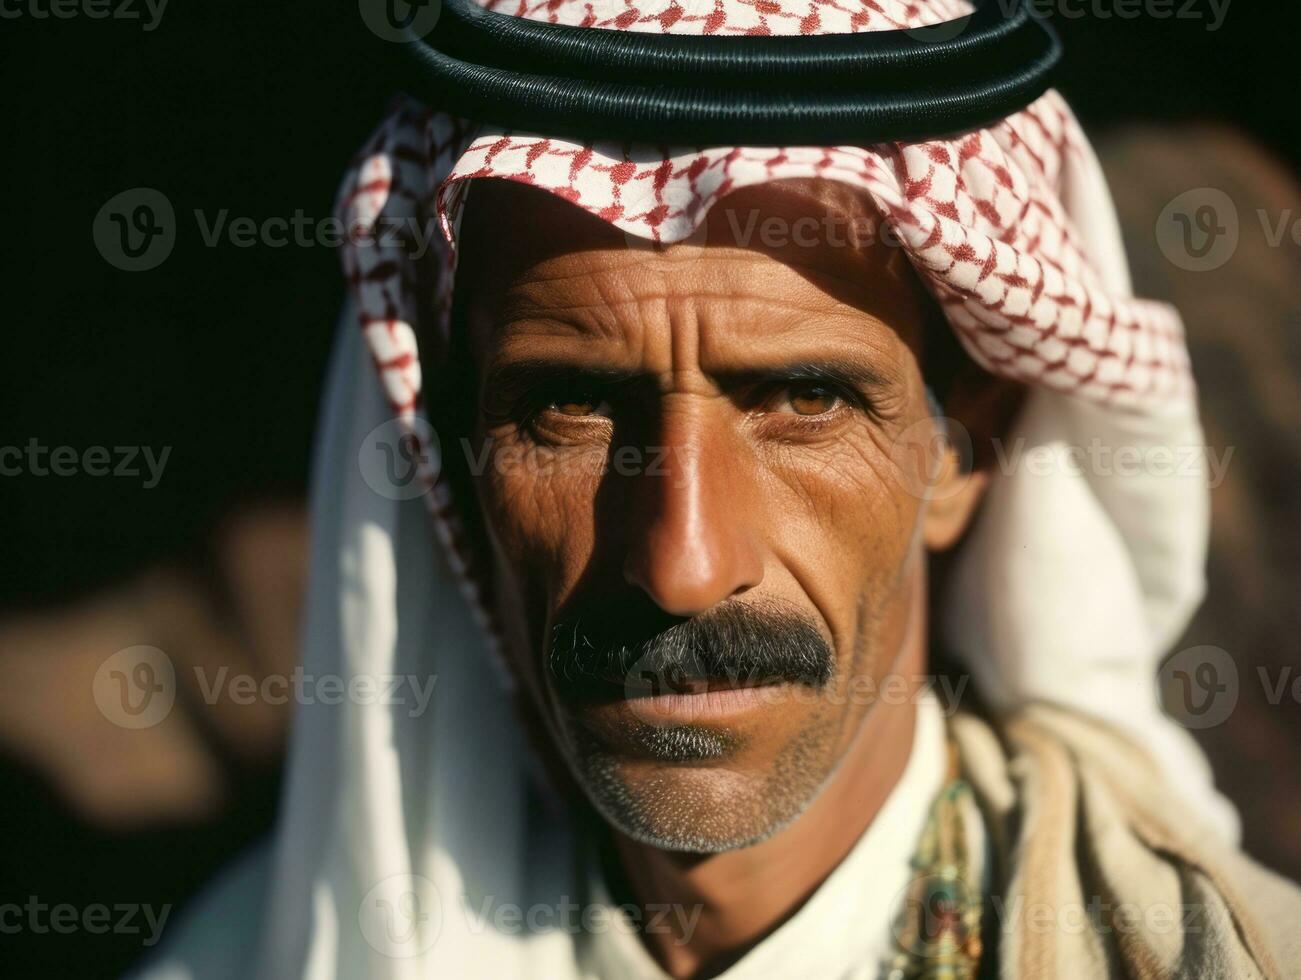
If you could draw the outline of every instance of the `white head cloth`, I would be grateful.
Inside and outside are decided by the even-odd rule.
[[[1128,728],[1157,757],[1191,805],[1232,838],[1237,818],[1212,788],[1206,763],[1186,734],[1157,709],[1156,666],[1201,599],[1209,507],[1202,456],[1175,472],[1080,467],[1079,446],[1145,459],[1164,446],[1183,453],[1203,446],[1180,321],[1172,308],[1133,299],[1111,200],[1093,152],[1061,97],[1051,92],[997,126],[945,140],[866,147],[662,149],[583,144],[472,127],[404,100],[361,152],[341,191],[340,211],[355,230],[437,219],[452,243],[467,181],[488,175],[522,181],[563,196],[633,235],[671,243],[688,236],[728,190],[785,177],[825,176],[861,188],[871,197],[971,355],[990,371],[1026,382],[1032,389],[976,523],[962,548],[944,607],[945,643],[968,664],[983,698],[999,709],[1046,698]],[[454,250],[440,241],[434,282],[383,237],[344,249],[352,302],[336,344],[312,480],[312,558],[302,665],[309,675],[437,677],[430,710],[358,700],[298,706],[279,830],[226,893],[226,915],[238,911],[237,888],[248,888],[260,938],[247,948],[216,954],[240,978],[564,977],[571,968],[568,937],[563,932],[502,934],[448,905],[484,897],[522,905],[567,881],[563,821],[538,809],[530,791],[527,757],[493,658],[493,635],[463,561],[459,530],[432,452],[423,456],[424,495],[399,501],[368,486],[358,460],[385,423],[426,439],[413,325],[429,294],[444,337],[455,269]],[[535,19],[676,33],[835,32],[924,26],[968,12],[957,0],[828,3],[823,0],[558,0],[509,10]],[[417,912],[409,935],[394,935],[382,912],[406,901]],[[225,976],[217,968],[174,976]]]

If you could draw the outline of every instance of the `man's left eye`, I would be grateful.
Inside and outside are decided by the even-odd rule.
[[[833,386],[812,382],[802,382],[787,385],[777,392],[769,404],[769,411],[790,413],[806,417],[822,415],[835,410],[844,399]]]

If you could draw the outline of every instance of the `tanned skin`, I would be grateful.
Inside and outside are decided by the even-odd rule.
[[[949,548],[968,524],[986,480],[962,467],[932,419],[921,372],[923,325],[935,310],[899,251],[874,233],[871,209],[855,191],[826,181],[786,181],[738,191],[713,206],[704,232],[683,244],[653,249],[560,199],[526,186],[485,179],[474,183],[463,223],[457,288],[471,364],[455,367],[473,380],[474,402],[464,435],[471,458],[487,461],[470,477],[498,624],[549,754],[609,826],[627,898],[702,910],[689,938],[663,932],[643,936],[652,954],[674,978],[709,976],[725,968],[792,914],[843,859],[877,814],[908,760],[916,711],[913,696],[926,668],[927,552]],[[771,669],[766,677],[686,677],[662,687],[644,670],[576,685],[598,643],[573,639],[604,615],[607,640],[628,620],[632,643],[677,624],[700,625],[693,649],[772,627]],[[785,666],[811,662],[827,668],[821,676]]]

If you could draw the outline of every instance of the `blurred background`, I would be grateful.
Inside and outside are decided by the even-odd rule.
[[[204,229],[220,220],[326,220],[343,166],[381,116],[394,83],[354,4],[156,2],[111,0],[7,0],[0,8],[6,54],[0,66],[5,113],[4,316],[0,421],[0,548],[0,904],[176,910],[216,869],[271,826],[290,706],[205,699],[190,667],[261,677],[291,671],[305,561],[304,496],[314,417],[334,319],[342,296],[337,250],[324,244],[205,242]],[[1035,3],[1064,36],[1067,56],[1057,84],[1085,121],[1112,183],[1140,293],[1178,303],[1187,320],[1211,446],[1233,456],[1215,492],[1209,599],[1176,650],[1211,646],[1227,653],[1238,684],[1233,708],[1210,722],[1187,715],[1223,789],[1241,808],[1248,852],[1291,877],[1301,879],[1301,681],[1301,426],[1301,115],[1295,101],[1295,38],[1301,35],[1301,6],[1201,0],[1059,0]],[[131,929],[9,929],[0,934],[0,976],[113,978],[144,951],[153,930],[140,910]],[[177,703],[161,724],[135,729],[113,723],[92,692],[109,656],[139,644],[162,648],[177,666]],[[125,271],[104,258],[91,233],[97,215],[115,196],[140,187],[160,191],[177,214],[175,247],[148,271]]]

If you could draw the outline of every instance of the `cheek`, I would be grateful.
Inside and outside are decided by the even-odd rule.
[[[823,446],[775,449],[764,462],[770,526],[774,528],[774,546],[781,561],[826,620],[841,649],[855,647],[867,620],[878,620],[900,589],[920,518],[921,500],[908,491],[892,453],[894,442],[886,431],[863,428]]]
[[[607,454],[593,447],[539,447],[508,437],[495,438],[489,435],[477,453],[485,463],[476,481],[487,528],[499,558],[499,571],[516,580],[521,595],[545,595],[561,602],[572,589],[591,555],[594,541],[594,514]]]

